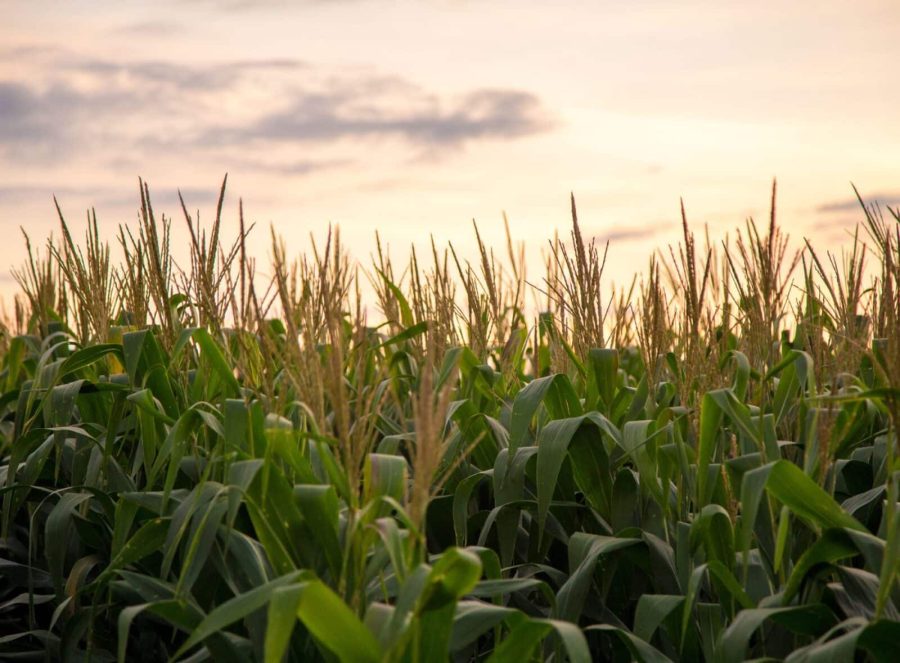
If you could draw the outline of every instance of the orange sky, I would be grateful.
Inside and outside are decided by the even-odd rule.
[[[779,179],[780,217],[796,239],[807,236],[832,247],[859,215],[852,203],[851,180],[870,198],[900,204],[900,2],[605,2],[300,0],[295,2],[224,0],[180,2],[0,2],[0,225],[8,239],[0,244],[0,294],[13,291],[6,272],[24,258],[19,225],[40,241],[56,227],[53,192],[76,228],[91,204],[111,239],[116,224],[135,219],[138,174],[150,182],[158,209],[176,213],[175,188],[208,220],[222,175],[229,172],[228,221],[236,220],[237,196],[243,197],[248,217],[259,224],[254,241],[258,257],[266,258],[269,222],[299,251],[310,231],[320,236],[330,220],[339,224],[355,256],[367,257],[376,227],[399,257],[410,242],[425,243],[430,234],[470,249],[474,217],[488,242],[500,242],[504,209],[517,239],[527,241],[535,280],[539,278],[538,252],[555,229],[567,230],[569,190],[576,193],[584,231],[612,242],[608,276],[621,283],[644,264],[651,250],[677,238],[678,198],[684,195],[690,221],[720,234],[752,215],[766,215],[771,177]]]

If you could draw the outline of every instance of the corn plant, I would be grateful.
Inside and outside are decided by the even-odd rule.
[[[897,446],[900,409],[900,214],[862,203],[861,224],[844,254],[817,253],[809,241],[794,250],[772,211],[764,234],[751,219],[735,240],[697,247],[682,204],[682,244],[656,253],[629,289],[612,293],[603,284],[606,251],[582,237],[573,197],[571,240],[551,242],[543,281],[532,284],[507,226],[507,247],[493,249],[476,233],[479,254],[471,263],[449,246],[395,268],[381,243],[365,268],[346,255],[336,228],[295,259],[273,229],[271,278],[262,278],[247,250],[243,205],[236,234],[228,240],[221,195],[208,230],[181,204],[192,243],[188,265],[170,258],[171,220],[153,212],[149,187],[142,182],[138,230],[122,226],[116,236],[126,260],[115,265],[92,213],[82,247],[60,215],[64,240],[40,252],[27,239],[28,263],[14,272],[25,296],[0,331],[0,657],[11,660],[183,661],[575,661],[893,660],[900,640],[900,523]],[[369,278],[377,301],[364,307],[360,278]]]

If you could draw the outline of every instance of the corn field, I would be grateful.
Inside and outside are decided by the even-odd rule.
[[[522,245],[487,246],[474,227],[479,253],[472,261],[437,243],[397,265],[377,238],[372,259],[363,265],[347,255],[336,228],[325,231],[296,259],[273,230],[269,262],[262,271],[247,250],[248,225],[239,207],[233,232],[223,218],[224,182],[213,222],[203,227],[182,203],[191,260],[179,265],[171,257],[173,219],[154,213],[149,186],[141,182],[139,216],[105,239],[93,214],[82,235],[59,215],[60,233],[42,245],[25,238],[28,259],[13,272],[21,292],[0,330],[0,651],[2,660],[127,661],[615,661],[895,661],[900,651],[900,458],[900,214],[860,200],[859,224],[837,254],[790,242],[777,220],[774,188],[767,222],[748,221],[722,242],[694,236],[682,207],[683,239],[657,253],[628,287],[611,289],[604,268],[607,249],[582,236],[573,198],[571,236],[547,243],[540,275],[527,274]]]

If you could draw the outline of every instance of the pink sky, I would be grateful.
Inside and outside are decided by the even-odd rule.
[[[337,222],[356,258],[368,256],[376,227],[398,258],[412,241],[424,245],[430,235],[471,249],[473,217],[490,243],[502,238],[501,212],[507,211],[516,238],[527,241],[534,278],[539,279],[539,251],[555,229],[568,230],[568,192],[575,191],[584,230],[612,241],[608,276],[621,283],[644,264],[651,250],[677,238],[678,198],[684,195],[690,221],[720,234],[767,210],[771,177],[779,179],[780,217],[793,235],[833,246],[860,215],[852,204],[851,180],[870,198],[900,204],[900,2],[556,2],[307,0],[294,2],[223,0],[183,2],[0,2],[0,225],[8,240],[0,244],[0,294],[13,290],[6,272],[24,258],[19,225],[40,241],[57,227],[51,197],[55,192],[71,224],[79,228],[87,207],[93,205],[110,239],[116,225],[136,218],[138,174],[150,182],[158,209],[175,214],[175,188],[209,220],[221,176],[229,172],[228,221],[236,220],[237,196],[243,197],[248,218],[257,222],[256,254],[266,258],[269,222],[299,252],[310,232],[321,235],[329,222]]]

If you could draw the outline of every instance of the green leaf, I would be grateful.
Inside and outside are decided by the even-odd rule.
[[[428,329],[428,325],[427,321],[422,321],[418,323],[407,327],[397,334],[386,340],[379,347],[387,347],[399,344],[405,341],[425,333]]]
[[[514,453],[516,449],[529,443],[529,429],[533,418],[541,405],[545,405],[553,418],[575,417],[583,412],[574,388],[567,376],[560,374],[534,379],[518,392],[513,403],[509,427],[510,453]]]
[[[642,640],[649,642],[659,627],[668,617],[683,607],[685,597],[678,595],[664,595],[644,594],[639,598],[634,619],[634,635]]]
[[[62,592],[66,551],[70,543],[70,537],[73,527],[73,514],[80,505],[88,501],[93,496],[89,493],[83,493],[69,492],[62,495],[47,517],[45,528],[46,547],[45,552],[49,570],[58,589],[58,594]]]
[[[59,375],[64,377],[70,374],[74,374],[95,363],[107,355],[111,354],[120,360],[124,360],[124,357],[121,344],[107,343],[88,346],[80,349],[71,354],[61,365]]]
[[[840,507],[835,500],[795,465],[786,460],[780,460],[746,472],[741,483],[741,493],[742,519],[739,548],[746,552],[750,547],[752,535],[764,489],[812,526],[824,529],[831,528],[846,528],[863,532],[867,531],[862,525]]]
[[[364,480],[366,491],[366,500],[370,501],[381,496],[390,497],[401,503],[405,501],[408,473],[408,465],[406,459],[402,456],[379,454],[368,454],[366,462]]]
[[[179,414],[175,396],[168,378],[167,369],[168,362],[152,331],[148,330],[142,330],[123,334],[123,353],[125,367],[134,387],[139,388],[145,387],[150,389],[153,395],[162,405],[164,411],[169,418],[176,419]]]
[[[404,327],[409,328],[414,325],[414,318],[411,307],[401,289],[389,279],[387,275],[379,269],[375,268],[387,287],[396,298],[401,314],[401,322]]]
[[[265,584],[238,595],[226,601],[211,611],[193,630],[191,634],[177,651],[173,658],[178,659],[193,647],[212,635],[219,633],[236,621],[244,618],[268,604],[276,590],[296,584],[301,577],[301,573],[293,572],[279,577]]]
[[[609,417],[617,384],[619,361],[619,352],[615,349],[593,348],[588,353],[588,363],[589,367],[587,393],[596,393],[604,409],[604,413]]]
[[[127,566],[159,550],[166,538],[166,534],[169,528],[169,519],[153,518],[144,523],[135,533],[121,548],[102,574],[104,576]]]
[[[516,618],[521,619],[525,618],[521,612],[513,608],[485,603],[480,601],[468,600],[457,603],[450,643],[451,653],[460,650],[476,641],[479,637],[503,623],[512,621]]]
[[[560,619],[577,623],[593,581],[594,572],[599,558],[621,549],[643,544],[641,539],[607,537],[580,532],[576,532],[569,540],[569,558],[570,576],[557,594],[557,605],[553,615]]]
[[[612,488],[608,455],[600,432],[620,443],[620,435],[610,422],[600,415],[593,413],[583,416],[551,421],[542,430],[538,441],[537,470],[538,526],[542,536],[550,506],[562,466],[573,445],[577,448],[574,455],[579,461],[572,464],[576,481],[594,507],[604,515],[608,514]]]
[[[816,567],[859,555],[859,551],[845,531],[841,529],[828,529],[803,553],[795,565],[784,589],[782,603],[788,605],[799,591],[807,575]]]
[[[297,609],[305,587],[302,583],[275,588],[269,600],[267,623],[264,647],[264,659],[266,663],[281,663],[287,650],[293,630],[297,622]]]
[[[428,576],[425,587],[420,598],[418,610],[420,612],[437,609],[449,603],[454,603],[467,593],[474,587],[481,575],[481,561],[477,555],[465,549],[453,547],[446,550],[440,557]]]
[[[342,600],[330,589],[319,580],[311,580],[304,583],[299,599],[296,614],[320,645],[344,663],[375,663],[381,660],[381,648],[373,635]]]
[[[706,553],[706,557],[708,561],[718,560],[731,570],[735,560],[735,551],[732,525],[730,516],[724,508],[716,504],[711,504],[704,507],[695,521],[691,525],[690,539],[692,548],[702,545]]]
[[[468,531],[468,517],[469,501],[476,486],[484,480],[493,476],[494,470],[486,470],[469,475],[458,483],[454,492],[452,510],[456,545],[463,546],[467,545]]]
[[[205,328],[200,327],[191,329],[185,329],[181,334],[172,352],[172,360],[175,361],[188,346],[190,340],[195,343],[199,351],[200,364],[210,373],[210,377],[214,376],[227,387],[226,395],[233,398],[240,396],[240,385],[235,377],[232,369],[221,350],[219,345]],[[211,398],[213,393],[197,394],[197,397],[205,400]]]
[[[771,619],[795,633],[806,635],[819,635],[835,623],[834,615],[823,604],[809,604],[795,607],[765,608],[756,608],[741,611],[722,634],[717,651],[717,660],[725,662],[745,660],[750,639],[755,631],[766,621]]]
[[[332,486],[320,485],[296,485],[293,490],[304,520],[305,540],[315,543],[324,556],[332,577],[336,579],[340,577],[343,558],[339,537],[339,504],[336,492]]]
[[[800,350],[791,349],[787,352],[782,360],[765,376],[766,380],[780,373],[780,378],[775,393],[772,405],[776,426],[780,423],[791,409],[799,402],[807,388],[807,383],[814,376],[812,368],[813,361],[810,355]]]
[[[703,396],[700,415],[700,430],[697,460],[697,486],[699,507],[704,506],[709,503],[711,496],[708,467],[715,460],[723,416],[727,416],[738,431],[754,442],[761,453],[769,453],[771,449],[766,449],[760,432],[752,422],[748,408],[738,400],[730,389],[721,389],[708,392]]]
[[[531,660],[535,649],[552,630],[552,626],[547,622],[536,620],[528,620],[519,623],[512,628],[509,634],[494,650],[487,663],[518,663]]]
[[[622,426],[621,446],[628,454],[638,469],[639,483],[648,490],[658,505],[664,504],[663,488],[658,477],[659,466],[655,458],[655,429],[654,422],[649,420],[629,421]]]
[[[590,626],[585,629],[585,632],[596,631],[613,634],[624,644],[633,660],[639,663],[669,663],[671,660],[654,647],[648,642],[634,634],[622,628],[606,624],[598,624]]]
[[[556,633],[565,648],[570,663],[589,663],[591,659],[586,639],[582,631],[575,625],[568,622],[556,620],[532,619],[519,622],[511,629],[509,634],[495,649],[488,661],[492,663],[520,663],[531,658],[534,651],[544,638],[552,632]]]
[[[791,509],[793,513],[817,527],[826,528],[846,528],[866,531],[863,525],[844,511],[836,501],[798,467],[785,459],[773,463],[766,485],[767,489],[773,496]]]

